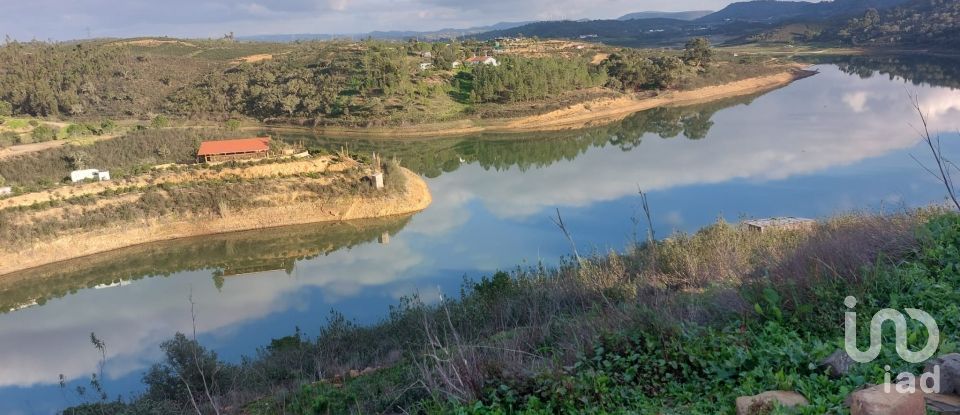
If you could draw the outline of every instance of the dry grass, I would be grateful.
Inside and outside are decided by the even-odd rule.
[[[712,324],[732,315],[750,314],[756,290],[769,284],[797,287],[797,296],[783,307],[791,307],[825,278],[838,278],[854,282],[879,261],[899,261],[916,250],[918,243],[915,231],[927,213],[913,212],[889,216],[849,215],[823,222],[811,231],[782,231],[758,233],[741,226],[719,222],[691,235],[678,235],[661,242],[636,246],[625,254],[611,253],[549,271],[541,269],[516,271],[512,282],[488,280],[473,286],[462,300],[445,302],[432,314],[424,313],[420,325],[426,343],[415,351],[421,379],[433,393],[467,402],[477,398],[487,380],[494,379],[524,391],[536,373],[561,372],[592,345],[596,336],[629,328],[644,327],[666,333],[677,330],[684,323]]]

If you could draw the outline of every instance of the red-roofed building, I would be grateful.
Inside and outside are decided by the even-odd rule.
[[[267,157],[270,149],[270,143],[271,139],[267,137],[237,139],[214,141],[208,141],[201,143],[197,156],[198,162],[220,162],[238,160],[260,159]]]

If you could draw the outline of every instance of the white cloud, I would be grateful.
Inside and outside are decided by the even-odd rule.
[[[856,113],[863,113],[866,109],[866,105],[868,97],[867,92],[863,91],[854,92],[843,94],[843,101],[848,104],[851,109]]]

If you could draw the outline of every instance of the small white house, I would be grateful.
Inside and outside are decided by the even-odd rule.
[[[481,64],[486,65],[499,66],[499,62],[495,58],[488,56],[476,56],[478,57],[473,57],[466,60],[467,64],[472,66]]]
[[[82,181],[87,180],[106,181],[110,180],[110,175],[109,171],[100,171],[97,169],[85,169],[71,172],[70,178],[73,183],[81,182]]]
[[[451,63],[451,65],[452,68],[457,68],[461,66],[462,66],[462,62],[458,60]]]
[[[433,67],[433,64],[428,62],[424,62],[419,64],[419,67],[421,71],[427,70]]]
[[[2,197],[12,195],[13,191],[12,192],[12,187],[0,187],[0,197]]]

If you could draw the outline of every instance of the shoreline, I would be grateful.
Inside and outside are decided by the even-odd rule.
[[[606,98],[579,103],[566,108],[540,114],[513,118],[484,119],[465,119],[452,121],[409,125],[381,127],[305,127],[286,124],[265,125],[243,128],[247,130],[266,128],[273,130],[304,131],[337,138],[365,138],[392,139],[452,137],[483,133],[521,133],[572,130],[602,125],[618,121],[638,112],[659,107],[685,106],[706,103],[722,99],[771,91],[816,74],[802,66],[792,66],[779,73],[745,79],[724,84],[685,91],[668,91],[652,97],[641,97],[636,94],[629,94],[615,98]]]
[[[132,224],[120,224],[101,229],[64,236],[53,240],[34,243],[31,247],[15,252],[0,252],[0,278],[6,278],[11,274],[47,265],[145,244],[194,237],[306,224],[380,218],[410,214],[422,211],[432,203],[432,197],[425,181],[418,175],[404,168],[403,173],[406,177],[406,187],[402,193],[373,198],[341,197],[325,201],[293,203],[280,206],[246,209],[217,217],[207,216],[179,218],[151,219]]]

